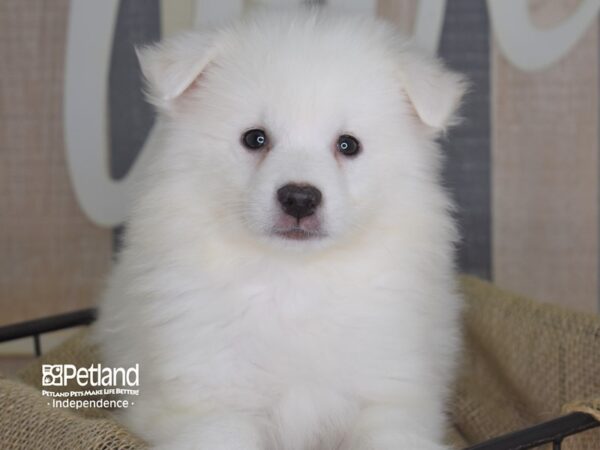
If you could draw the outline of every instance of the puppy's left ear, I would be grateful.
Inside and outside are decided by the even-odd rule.
[[[466,78],[459,74],[446,69],[439,60],[419,55],[410,54],[401,60],[401,75],[404,89],[420,120],[428,126],[439,132],[457,123],[457,119],[455,115],[468,86]]]
[[[142,72],[146,81],[146,92],[148,100],[156,106],[168,110],[175,100],[184,94],[201,74],[209,63],[216,56],[217,50],[212,33],[197,33],[191,32],[170,38],[159,44],[136,49]]]

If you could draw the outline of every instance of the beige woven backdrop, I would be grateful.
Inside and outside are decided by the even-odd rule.
[[[66,35],[69,2],[65,0],[1,0],[0,5],[0,325],[89,306],[94,302],[109,264],[111,252],[111,231],[94,226],[82,213],[76,201],[67,172],[64,148],[62,114],[63,82]]]

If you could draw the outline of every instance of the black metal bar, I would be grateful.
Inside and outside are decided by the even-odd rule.
[[[562,439],[560,439],[553,442],[553,450],[561,450]]]
[[[584,413],[572,413],[528,428],[498,437],[470,447],[464,450],[523,450],[533,448],[548,443],[554,443],[555,448],[560,449],[560,441],[566,437],[600,425],[592,416]]]
[[[72,327],[82,325],[88,325],[94,321],[96,317],[96,309],[86,309],[72,312],[19,323],[0,327],[0,342],[2,342],[25,337],[29,337],[49,332]]]
[[[41,356],[41,348],[40,335],[38,334],[34,334],[33,339],[34,337],[34,347],[35,355],[37,356]]]

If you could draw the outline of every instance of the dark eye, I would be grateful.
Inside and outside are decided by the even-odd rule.
[[[337,144],[337,148],[340,152],[346,156],[355,156],[360,150],[360,144],[357,139],[350,135],[341,135],[338,139]]]
[[[259,150],[263,148],[267,145],[267,137],[265,131],[261,129],[253,129],[246,132],[242,135],[242,142],[245,147],[251,150]]]

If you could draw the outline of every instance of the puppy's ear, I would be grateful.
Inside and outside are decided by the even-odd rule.
[[[420,55],[407,55],[401,62],[401,73],[403,85],[407,95],[421,121],[425,124],[437,131],[442,131],[456,123],[457,119],[455,115],[460,105],[463,96],[467,90],[468,84],[466,78],[459,74],[446,69],[440,61]]]
[[[145,78],[147,86],[147,96],[149,101],[158,107],[166,109],[192,85],[216,54],[213,34],[188,33],[168,39],[161,43],[136,49],[142,72]]]

